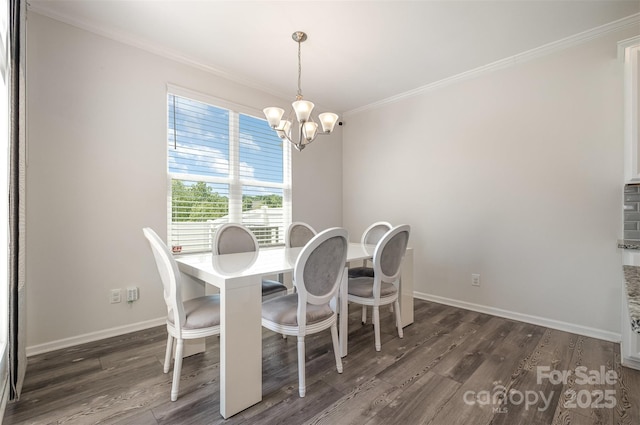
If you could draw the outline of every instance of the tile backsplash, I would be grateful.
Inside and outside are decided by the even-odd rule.
[[[624,191],[624,239],[631,239],[640,240],[640,185],[634,184],[626,184]]]

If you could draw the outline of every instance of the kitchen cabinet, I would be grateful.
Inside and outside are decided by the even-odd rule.
[[[639,245],[631,246],[630,241],[619,247],[624,248],[623,256],[624,260],[623,270],[624,278],[622,301],[622,338],[620,346],[621,352],[621,363],[625,366],[640,370],[640,254]]]
[[[640,98],[640,74],[639,70],[640,58],[640,35],[633,38],[619,42],[618,45],[618,55],[624,64],[624,115],[625,161],[625,179],[627,183],[634,182],[640,182],[640,134],[638,130],[640,109],[639,110]]]

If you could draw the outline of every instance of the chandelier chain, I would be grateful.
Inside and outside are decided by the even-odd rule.
[[[300,99],[302,98],[301,83],[301,41],[298,41],[298,88],[297,95]]]

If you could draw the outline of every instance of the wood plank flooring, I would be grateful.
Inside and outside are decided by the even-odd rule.
[[[372,324],[360,325],[360,308],[352,308],[349,320],[349,355],[343,360],[344,373],[336,372],[329,332],[307,337],[307,396],[299,399],[297,388],[296,338],[285,339],[269,331],[263,330],[263,401],[226,421],[219,414],[219,357],[217,337],[209,339],[207,352],[184,359],[178,402],[169,402],[171,374],[163,374],[162,365],[167,331],[161,327],[31,357],[21,398],[7,406],[2,424],[123,424],[146,425],[177,424],[384,424],[481,425],[616,424],[640,425],[640,372],[621,366],[618,344],[420,300],[415,300],[415,323],[405,329],[403,340],[397,337],[392,316],[388,311],[381,312],[382,351],[375,352]],[[599,375],[601,371],[609,374],[608,381]]]

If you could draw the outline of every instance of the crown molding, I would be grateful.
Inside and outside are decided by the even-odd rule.
[[[358,108],[347,111],[342,115],[345,117],[393,103],[429,92],[458,82],[471,79],[492,72],[545,56],[589,41],[628,27],[640,25],[640,12],[621,19],[541,46],[494,62],[426,85]],[[639,38],[635,37],[631,40]]]
[[[345,117],[393,103],[416,96],[459,82],[535,59],[588,41],[628,27],[640,25],[640,12],[621,19],[541,46],[494,62],[417,88],[367,105],[344,112],[341,116]],[[168,59],[173,60],[245,86],[255,89],[282,99],[288,99],[289,96],[253,80],[241,77],[236,74],[202,63],[179,52],[156,45],[152,43],[147,43],[127,34],[72,18],[56,12],[48,7],[44,3],[28,4],[28,11],[36,13],[87,31],[137,48]]]

